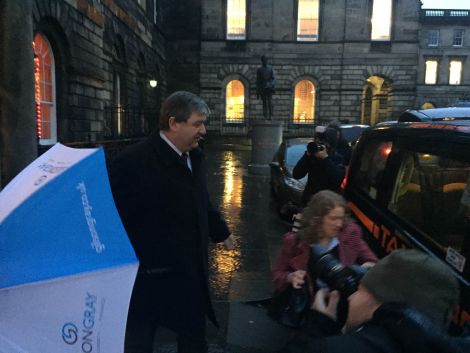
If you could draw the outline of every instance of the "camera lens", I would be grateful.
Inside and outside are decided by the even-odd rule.
[[[340,291],[342,296],[346,297],[346,298],[357,290],[358,284],[364,273],[355,267],[344,267],[331,253],[327,252],[320,246],[317,245],[312,247],[311,255],[309,263],[309,270],[314,276],[322,281],[331,289]]]

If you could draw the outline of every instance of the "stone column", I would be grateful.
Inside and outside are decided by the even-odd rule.
[[[270,171],[269,163],[271,162],[276,151],[282,141],[283,127],[282,122],[278,122],[269,120],[255,120],[252,125],[252,141],[251,162],[248,167],[249,173],[257,175],[269,175]]]
[[[37,141],[34,92],[34,65],[32,44],[33,38],[32,13],[32,0],[0,0],[0,188],[4,186],[26,166],[37,157]]]

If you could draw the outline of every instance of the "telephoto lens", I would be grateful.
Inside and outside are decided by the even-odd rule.
[[[346,298],[357,290],[359,282],[362,277],[365,273],[365,269],[359,266],[343,266],[336,257],[330,253],[325,251],[323,247],[319,245],[314,245],[312,248],[311,255],[309,261],[309,270],[310,274],[324,282],[331,290],[338,290],[341,294],[341,296]]]
[[[337,307],[336,320],[338,324],[342,326],[346,321],[348,309],[348,302],[347,298],[357,290],[360,280],[367,270],[360,266],[354,265],[345,267],[340,263],[338,259],[319,245],[312,246],[308,264],[308,270],[311,277],[316,278],[325,283],[330,290],[338,290],[340,293],[340,300]]]

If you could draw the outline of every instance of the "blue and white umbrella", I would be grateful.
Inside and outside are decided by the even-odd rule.
[[[75,149],[57,144],[27,167],[0,192],[0,353],[21,353],[25,352],[52,353],[93,353],[97,352],[108,353],[123,352],[125,331],[129,302],[138,266],[138,262],[115,207],[110,188],[102,149]]]

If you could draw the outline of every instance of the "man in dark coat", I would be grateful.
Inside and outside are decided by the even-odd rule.
[[[209,199],[206,178],[206,163],[198,142],[206,132],[204,124],[210,110],[204,101],[192,93],[180,91],[169,96],[162,105],[159,123],[160,131],[153,134],[147,139],[126,149],[111,163],[109,172],[113,196],[124,225],[140,262],[140,266],[132,295],[126,333],[125,351],[131,353],[153,353],[153,336],[157,327],[162,326],[177,332],[178,353],[191,353],[208,352],[205,337],[205,316],[217,325],[209,294],[208,283],[208,238],[215,242],[224,242],[230,248],[232,240],[229,230],[218,212],[213,208]]]
[[[303,336],[299,337],[284,349],[282,353],[411,353],[459,353],[470,352],[470,338],[449,336],[446,331],[459,298],[459,286],[457,280],[449,267],[433,257],[417,250],[396,250],[381,260],[369,270],[360,282],[359,289],[348,298],[349,306],[346,323],[342,330],[335,321],[339,296],[337,291],[330,292],[324,289],[318,291],[313,305],[314,313],[310,316]]]

